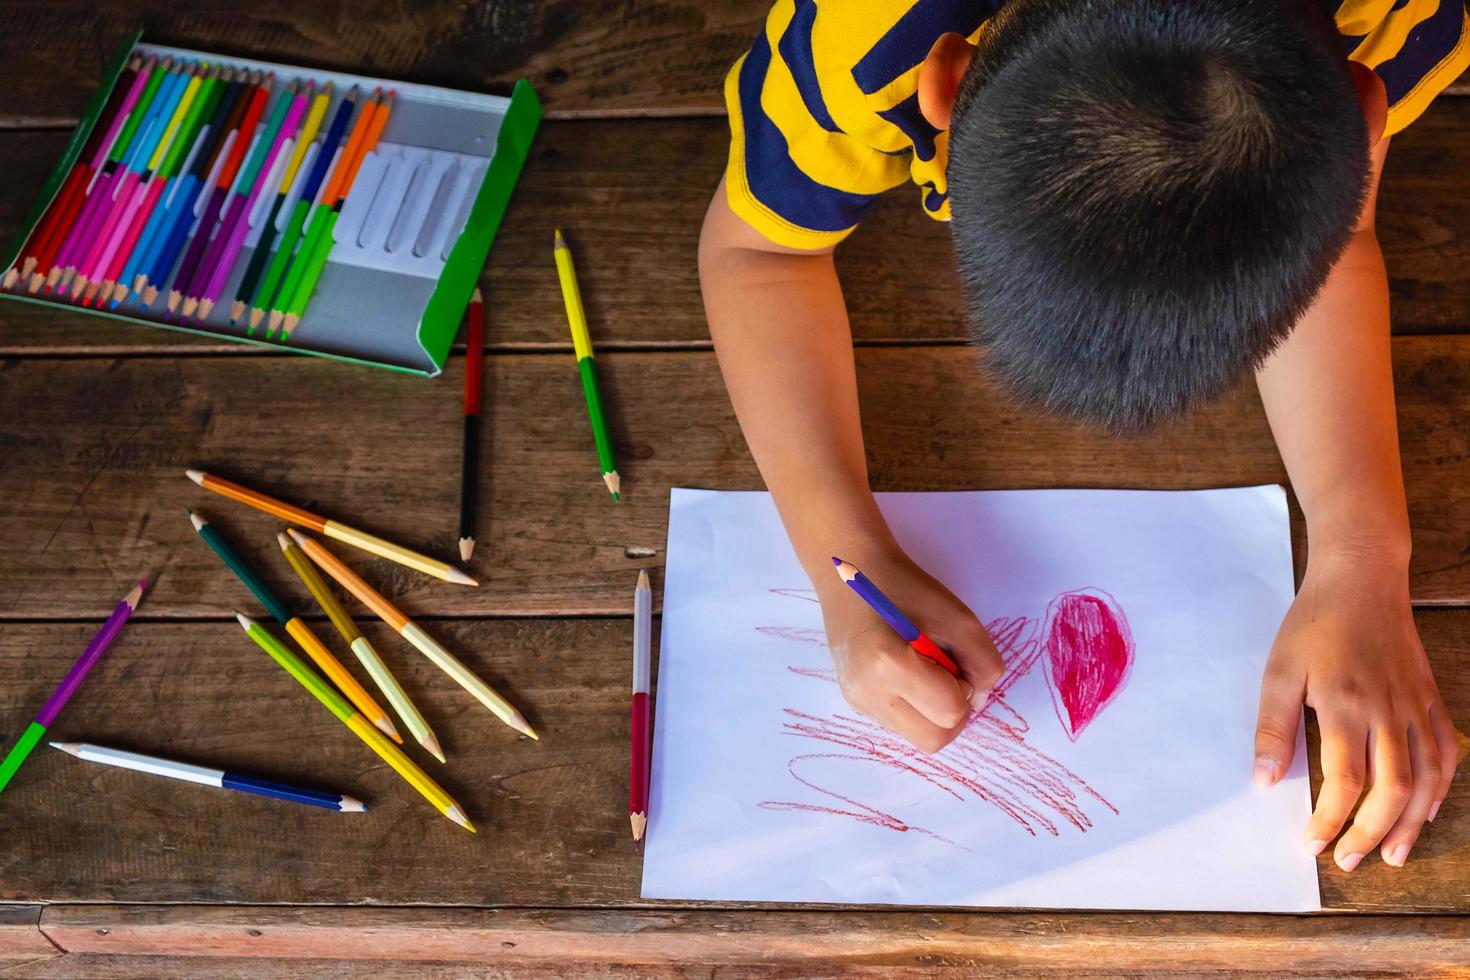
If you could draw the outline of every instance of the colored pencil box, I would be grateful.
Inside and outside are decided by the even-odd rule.
[[[144,43],[136,33],[118,52],[12,247],[0,255],[0,271],[20,263],[25,244],[58,196],[127,64],[137,54],[275,74],[273,92],[296,80],[334,85],[336,99],[355,86],[362,102],[377,89],[395,92],[395,105],[375,149],[364,158],[336,224],[331,251],[306,311],[288,340],[266,339],[263,329],[249,334],[246,321],[230,324],[231,304],[266,222],[269,201],[249,210],[250,229],[223,290],[223,299],[204,319],[165,321],[158,307],[145,310],[136,296],[111,309],[84,308],[45,290],[31,296],[21,282],[0,297],[103,315],[116,320],[295,351],[428,376],[441,372],[540,121],[541,105],[529,83],[520,80],[508,98],[344,73],[309,69]],[[276,228],[287,221],[284,208]],[[261,198],[276,196],[272,187]]]

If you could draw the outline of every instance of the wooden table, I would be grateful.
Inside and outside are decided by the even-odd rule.
[[[714,906],[643,901],[624,814],[630,590],[637,567],[661,565],[669,487],[758,488],[759,480],[723,392],[700,308],[694,261],[699,220],[726,153],[720,79],[758,27],[767,0],[348,3],[9,0],[0,10],[0,236],[12,236],[110,51],[135,26],[157,41],[496,91],[525,76],[542,92],[549,114],[484,276],[490,318],[479,590],[454,589],[383,563],[364,564],[373,580],[527,710],[544,742],[519,741],[418,657],[391,656],[406,686],[432,713],[454,763],[444,779],[483,829],[473,838],[438,817],[243,639],[228,612],[250,598],[196,539],[182,510],[197,505],[252,552],[303,613],[312,608],[277,558],[271,519],[202,495],[181,471],[204,465],[446,555],[456,540],[461,356],[435,382],[0,303],[0,742],[9,743],[110,607],[144,571],[158,581],[140,613],[53,731],[313,782],[325,771],[374,804],[368,818],[345,818],[174,786],[40,752],[0,802],[0,940],[0,976],[370,975],[833,976],[879,966],[891,973],[1407,975],[1467,975],[1470,953],[1470,789],[1462,778],[1404,871],[1371,859],[1352,876],[1322,860],[1323,917],[1090,914]],[[841,253],[858,352],[873,483],[882,490],[1048,487],[1196,488],[1285,480],[1256,395],[1247,390],[1145,440],[1119,443],[1008,406],[976,380],[944,234],[900,190]],[[1446,97],[1394,144],[1378,220],[1392,278],[1403,460],[1416,539],[1411,582],[1420,626],[1452,713],[1470,728],[1470,137],[1470,98]],[[549,251],[555,224],[574,240],[624,481],[624,503],[612,506],[598,482]]]

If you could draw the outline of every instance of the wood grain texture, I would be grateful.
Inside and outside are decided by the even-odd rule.
[[[694,258],[702,217],[727,155],[728,133],[723,119],[554,123],[544,126],[495,243],[483,282],[487,303],[487,341],[493,350],[570,347],[565,315],[551,260],[552,229],[563,224],[572,243],[593,334],[600,351],[709,344]],[[1470,196],[1464,175],[1470,172],[1470,100],[1442,100],[1409,130],[1395,138],[1380,198],[1378,226],[1389,269],[1396,329],[1402,333],[1458,331],[1470,326]],[[962,341],[966,337],[963,307],[946,228],[920,213],[915,192],[902,186],[889,194],[866,224],[837,253],[855,338],[861,343]],[[0,354],[176,352],[258,353],[260,349],[117,323],[73,312],[0,301]],[[0,134],[0,155],[18,176],[0,185],[0,239],[9,242],[62,147],[61,134]]]
[[[642,976],[708,976],[707,970],[759,969],[758,976],[840,977],[856,969],[967,976],[1070,976],[1114,970],[1132,976],[1270,976],[1289,963],[1295,976],[1393,975],[1453,976],[1468,952],[1463,920],[1452,917],[1297,918],[1256,916],[995,913],[982,915],[918,912],[657,911],[632,913],[560,911],[163,908],[123,906],[57,906],[46,909],[43,928],[63,948],[97,956],[188,955],[207,965],[210,957],[296,959],[304,969],[328,960],[369,962],[402,958],[407,951],[424,960],[481,964],[495,975],[554,964],[579,977],[593,969],[636,968]]]
[[[313,611],[275,546],[276,520],[195,487],[182,471],[203,467],[434,555],[456,554],[462,359],[436,382],[326,362],[275,358],[129,358],[114,360],[13,360],[0,369],[6,420],[0,431],[0,500],[6,501],[5,532],[0,538],[0,618],[102,618],[142,573],[157,576],[141,613],[151,617],[223,616],[234,604],[256,609],[247,593],[195,535],[183,511],[195,506],[240,547],[299,610]],[[662,562],[670,486],[753,489],[762,486],[725,396],[713,354],[688,352],[608,355],[597,359],[625,494],[618,505],[601,488],[580,388],[570,355],[521,355],[487,358],[480,540],[472,566],[486,580],[478,590],[451,586],[337,544],[338,553],[414,616],[625,614],[637,567]],[[1013,407],[977,377],[973,353],[953,347],[863,349],[858,360],[873,485],[881,491],[1048,487],[1198,488],[1284,481],[1285,476],[1254,391],[1247,390],[1141,440],[1119,440]],[[1470,501],[1458,489],[1470,482],[1470,338],[1424,337],[1396,341],[1400,426],[1414,541],[1412,588],[1420,603],[1470,602]]]
[[[39,928],[41,909],[38,905],[0,905],[0,976],[6,976],[12,970],[39,960],[51,959],[60,955],[60,951],[45,938]]]
[[[39,750],[0,800],[9,843],[0,852],[0,901],[563,907],[649,907],[639,896],[640,857],[628,840],[626,816],[627,674],[632,625],[628,619],[436,621],[426,627],[519,707],[543,735],[540,744],[519,738],[400,640],[365,622],[365,631],[444,741],[447,767],[410,748],[467,810],[482,832],[471,836],[440,817],[246,638],[235,623],[131,623],[51,729],[56,740],[95,742],[348,793],[369,802],[368,814],[345,815],[262,800],[84,763],[56,751]],[[1401,871],[1372,856],[1351,876],[1319,860],[1324,908],[1377,912],[1470,912],[1470,781],[1461,778]],[[10,743],[94,629],[79,624],[0,625],[0,743]],[[1470,726],[1470,610],[1425,610],[1417,619],[1450,714],[1462,729]],[[332,636],[330,645],[362,676]],[[1242,745],[1241,766],[1249,766],[1249,745]]]
[[[59,123],[76,120],[108,59],[131,31],[142,28],[145,40],[287,63],[355,71],[401,80],[505,93],[518,78],[530,79],[552,114],[653,114],[722,112],[722,78],[755,37],[770,0],[623,2],[614,0],[428,0],[414,3],[266,0],[250,3],[227,0],[182,4],[156,0],[8,0],[0,9],[0,85],[6,93],[3,115],[19,121]]]

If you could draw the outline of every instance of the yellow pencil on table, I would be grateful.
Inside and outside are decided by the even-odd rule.
[[[278,542],[290,565],[385,696],[418,742],[442,763],[446,760],[438,740],[426,721],[376,651],[318,574],[314,566],[285,533],[278,533]]]
[[[604,481],[615,501],[620,500],[620,478],[615,465],[610,438],[608,434],[594,363],[594,353],[570,250],[561,232],[558,228],[554,237],[554,256],[564,300],[597,453]]]
[[[539,736],[519,711],[372,587],[320,543],[293,528],[288,531],[291,538],[319,567],[425,655],[508,726],[539,741]]]
[[[263,650],[337,717],[416,790],[449,819],[472,832],[477,831],[457,802],[393,743],[386,739],[366,718],[339,695],[274,636],[249,617],[237,611],[235,615],[242,628]]]
[[[454,566],[377,537],[336,521],[330,520],[262,493],[199,470],[186,470],[186,475],[199,486],[291,523],[299,525],[397,563],[451,583],[478,587],[478,581]]]

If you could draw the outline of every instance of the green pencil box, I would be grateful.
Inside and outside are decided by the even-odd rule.
[[[231,302],[261,234],[269,202],[251,209],[252,225],[219,303],[205,319],[165,321],[158,307],[146,311],[135,297],[112,309],[84,308],[46,291],[31,296],[20,283],[0,297],[95,314],[123,322],[233,340],[429,376],[441,372],[542,116],[540,103],[528,82],[519,81],[508,98],[345,73],[302,68],[141,42],[137,33],[118,52],[13,245],[3,254],[2,270],[22,262],[21,250],[59,193],[127,63],[136,54],[275,74],[273,93],[293,80],[334,85],[336,99],[355,86],[361,101],[379,89],[395,92],[395,105],[376,149],[365,157],[337,223],[331,255],[304,316],[287,341],[265,339],[263,329],[249,334],[246,322],[229,324]],[[274,187],[260,197],[276,196]]]

